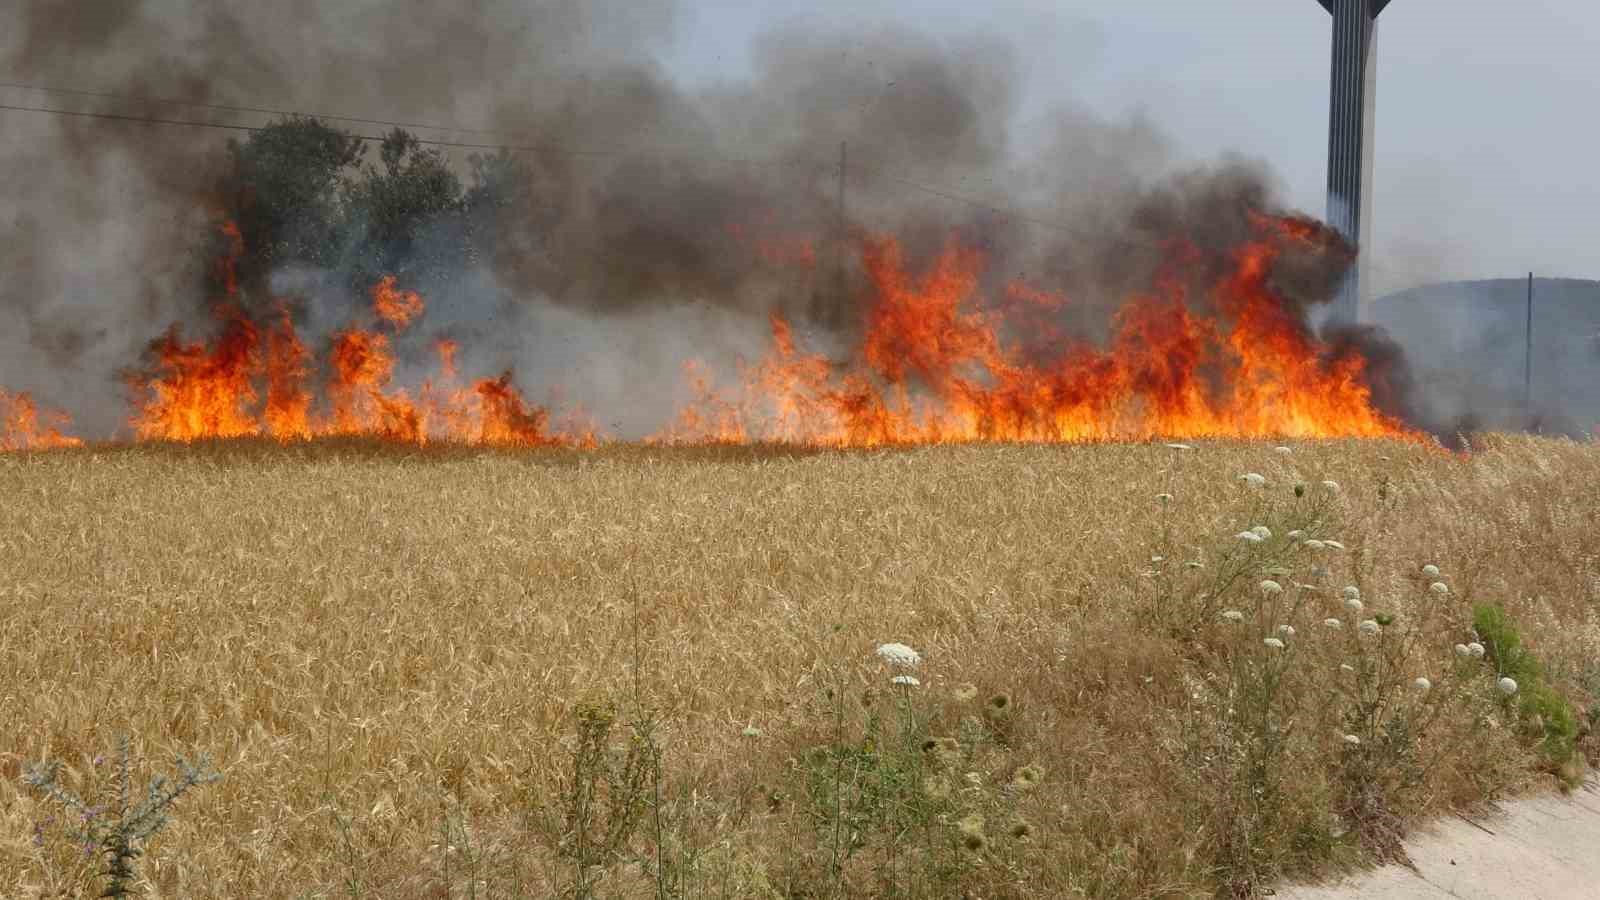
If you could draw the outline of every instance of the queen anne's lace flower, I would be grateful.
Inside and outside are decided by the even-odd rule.
[[[1323,487],[1333,493],[1339,493],[1341,489],[1337,482],[1330,480],[1325,480],[1321,482]]]
[[[1422,574],[1427,577],[1432,578],[1437,578],[1440,574],[1440,569],[1435,565],[1429,564],[1422,567]]]
[[[1286,638],[1292,638],[1296,635],[1296,631],[1292,625],[1286,624],[1280,624],[1277,629],[1278,633],[1282,635]]]
[[[1465,644],[1459,643],[1454,646],[1454,652],[1458,657],[1465,658],[1471,656],[1471,649]]]
[[[1323,623],[1326,627],[1337,630],[1342,628],[1342,621],[1336,618],[1326,618]]]
[[[921,685],[920,680],[914,676],[902,674],[893,676],[891,682],[897,686],[910,687],[916,687]]]
[[[1361,743],[1359,736],[1352,734],[1345,734],[1342,739],[1345,743],[1353,746],[1358,745]]]
[[[1257,525],[1249,529],[1252,533],[1256,534],[1264,540],[1268,540],[1272,538],[1272,533],[1270,529],[1263,525]]]
[[[1290,447],[1284,446],[1276,446],[1273,451],[1284,456],[1290,455],[1294,452]]]
[[[1374,619],[1368,619],[1360,622],[1358,628],[1362,634],[1371,635],[1378,635],[1381,631],[1381,625]]]
[[[1354,599],[1358,599],[1362,596],[1360,590],[1357,586],[1352,585],[1344,587],[1342,594],[1345,598]]]
[[[876,650],[876,654],[885,662],[892,666],[917,667],[921,662],[921,655],[912,648],[902,643],[887,643],[879,646]]]
[[[1518,689],[1518,685],[1516,681],[1509,677],[1502,677],[1497,681],[1497,686],[1501,692],[1509,696],[1515,694]]]
[[[1425,677],[1418,677],[1413,682],[1413,686],[1418,690],[1422,692],[1426,692],[1430,690],[1432,686],[1431,681]]]
[[[1430,590],[1435,593],[1443,595],[1449,593],[1449,588],[1444,582],[1433,582],[1430,586]]]
[[[1262,487],[1266,482],[1265,477],[1257,473],[1251,472],[1239,476],[1239,480],[1243,480],[1253,487]]]
[[[1285,645],[1283,641],[1274,637],[1269,637],[1264,639],[1263,643],[1269,648],[1274,649],[1281,650],[1285,648]]]
[[[1326,539],[1323,542],[1324,546],[1327,547],[1342,551],[1346,549],[1345,545],[1336,540]]]
[[[1260,535],[1252,531],[1243,531],[1236,535],[1236,539],[1250,543],[1262,543],[1265,539]]]
[[[1271,595],[1281,593],[1283,587],[1277,582],[1271,579],[1261,580],[1258,586],[1264,593]]]
[[[1304,535],[1304,531],[1299,529],[1294,529],[1287,533],[1288,539],[1299,541]]]
[[[1478,659],[1483,658],[1486,652],[1485,646],[1478,642],[1472,642],[1467,645],[1473,658]]]
[[[1361,600],[1353,597],[1349,597],[1344,600],[1344,604],[1346,608],[1353,612],[1360,612],[1363,608],[1363,604]]]
[[[1312,550],[1320,550],[1324,548],[1326,544],[1322,541],[1317,539],[1309,539],[1304,542],[1303,546]]]
[[[1228,610],[1221,613],[1221,618],[1226,621],[1236,623],[1241,622],[1245,619],[1243,613],[1237,610]]]

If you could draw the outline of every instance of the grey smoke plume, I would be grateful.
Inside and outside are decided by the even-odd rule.
[[[257,104],[313,112],[468,126],[481,131],[415,129],[422,138],[525,146],[526,201],[496,213],[493,242],[480,266],[430,297],[430,322],[463,337],[464,362],[483,370],[513,362],[530,387],[547,377],[587,386],[576,399],[635,428],[668,412],[680,348],[715,360],[759,352],[767,311],[778,309],[835,342],[849,339],[866,286],[849,244],[864,234],[893,233],[915,267],[927,263],[952,235],[985,253],[987,295],[1017,278],[1072,297],[1060,321],[1067,334],[1103,339],[1115,310],[1161,275],[1182,279],[1198,302],[1232,262],[1231,250],[1254,233],[1254,213],[1278,211],[1266,166],[1240,158],[1181,172],[1157,127],[1139,118],[1110,122],[1069,104],[1052,113],[1044,140],[1019,147],[1015,132],[1022,65],[1008,44],[982,36],[943,41],[895,28],[844,36],[819,27],[795,25],[761,39],[749,80],[689,89],[652,60],[678,16],[671,3],[624,0],[441,4],[424,0],[246,3],[235,0],[149,0],[84,6],[25,0],[0,48],[0,68],[15,79],[201,102]],[[205,324],[198,254],[226,156],[219,131],[6,113],[0,171],[15,211],[0,245],[0,384],[36,390],[74,413],[84,430],[104,429],[123,412],[108,378],[173,318]],[[1299,321],[1328,298],[1349,253],[1330,245],[1285,257],[1278,280]],[[8,101],[259,125],[267,117],[10,91]],[[354,300],[316,274],[286,272],[276,281],[314,306],[310,321],[332,324]],[[837,222],[838,145],[848,143],[847,223]],[[381,134],[383,126],[333,121],[358,133]],[[1407,402],[1398,388],[1387,402],[1402,412]]]

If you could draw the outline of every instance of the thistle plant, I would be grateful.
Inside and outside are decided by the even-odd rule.
[[[126,736],[118,740],[118,760],[111,788],[112,799],[106,804],[92,805],[60,783],[60,762],[50,761],[31,766],[22,776],[25,783],[63,806],[69,813],[77,816],[81,824],[74,828],[72,836],[84,849],[85,855],[102,854],[107,867],[98,875],[107,882],[101,897],[132,896],[138,876],[136,864],[149,842],[168,822],[168,810],[192,787],[221,780],[222,774],[209,770],[209,761],[203,756],[193,761],[180,755],[176,760],[178,775],[174,781],[158,774],[147,786],[144,799],[136,804],[132,803],[130,742]]]

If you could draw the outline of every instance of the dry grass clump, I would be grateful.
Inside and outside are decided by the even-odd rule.
[[[137,887],[152,896],[599,897],[1071,896],[1247,896],[1280,877],[1397,853],[1400,834],[1419,819],[1582,773],[1600,693],[1600,447],[1557,440],[1495,438],[1464,458],[1404,442],[1297,442],[1287,454],[1259,444],[936,448],[859,453],[627,447],[518,454],[243,443],[187,448],[98,448],[0,457],[0,721],[13,723],[0,747],[0,896],[72,896],[99,882],[56,802],[21,778],[28,764],[57,761],[60,787],[88,799],[106,786],[103,757],[127,734],[136,784],[173,756],[209,755],[224,778],[182,796],[138,863]],[[1553,705],[1533,707],[1495,687],[1507,666],[1474,630],[1475,609],[1488,603],[1517,631],[1514,665],[1534,665]],[[1570,707],[1577,732],[1565,757],[1550,717]]]

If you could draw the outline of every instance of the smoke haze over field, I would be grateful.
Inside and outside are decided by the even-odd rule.
[[[601,427],[637,434],[671,407],[680,363],[695,355],[720,364],[761,351],[771,309],[794,319],[825,345],[850,338],[863,279],[853,255],[845,263],[843,294],[836,280],[836,152],[849,142],[849,231],[895,234],[921,266],[953,235],[986,254],[985,296],[1001,296],[1013,278],[1072,298],[1061,319],[1068,332],[1103,339],[1115,308],[1171,270],[1173,239],[1188,239],[1197,251],[1180,273],[1197,295],[1218,278],[1257,210],[1320,209],[1317,189],[1285,191],[1262,158],[1279,153],[1268,141],[1194,142],[1136,95],[1116,109],[1092,96],[1099,60],[1150,53],[1162,40],[1116,42],[1116,24],[1069,16],[1033,30],[1043,13],[1026,3],[971,28],[942,6],[930,24],[909,5],[872,22],[786,19],[664,2],[490,2],[461,8],[418,0],[260,4],[167,0],[104,4],[67,15],[50,0],[24,0],[0,42],[0,72],[27,83],[455,126],[464,130],[410,129],[421,139],[524,147],[526,202],[497,208],[480,261],[428,289],[428,327],[462,339],[464,367],[482,374],[511,366],[537,399],[550,384],[606,417]],[[69,408],[85,433],[108,433],[126,414],[113,378],[172,320],[207,326],[203,250],[228,164],[225,132],[0,111],[0,180],[11,202],[0,255],[0,384]],[[326,271],[284,266],[270,287],[302,297],[314,340],[325,336],[361,298],[336,276],[347,260]],[[270,116],[0,89],[0,102],[261,126]],[[1345,257],[1338,248],[1284,261],[1278,285],[1303,316],[1329,296]],[[1326,88],[1312,85],[1303,101],[1314,113],[1307,133],[1278,137],[1322,148]],[[1404,408],[1403,369],[1374,335],[1342,336],[1396,367],[1388,409]],[[1309,51],[1325,66],[1325,21],[1308,2]],[[382,135],[384,125],[331,121],[358,134]],[[741,56],[719,64],[712,49],[733,46]],[[1217,85],[1211,103],[1226,104],[1233,85]],[[472,150],[447,151],[460,172]],[[1040,91],[1039,73],[1065,76]]]

